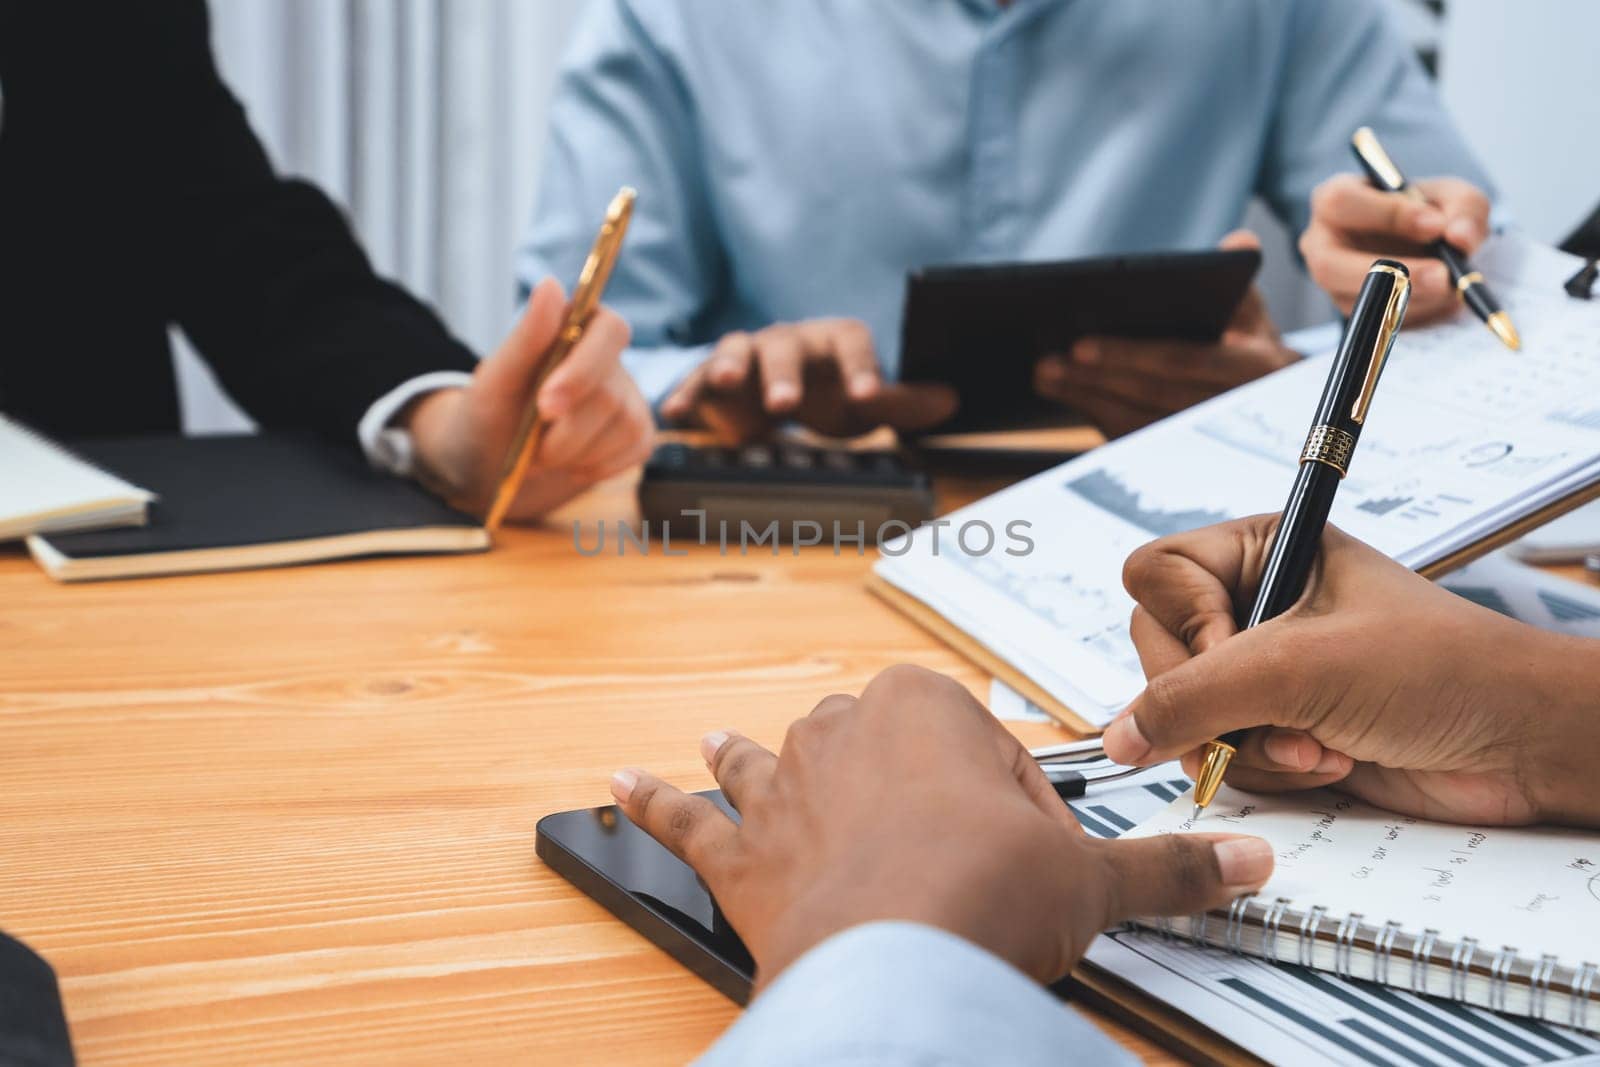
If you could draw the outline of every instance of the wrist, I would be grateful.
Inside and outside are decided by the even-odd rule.
[[[1523,790],[1533,804],[1540,822],[1581,826],[1600,826],[1600,790],[1595,789],[1595,755],[1600,752],[1600,716],[1595,705],[1600,702],[1600,641],[1539,632],[1536,650],[1526,656],[1526,738],[1518,768]]]

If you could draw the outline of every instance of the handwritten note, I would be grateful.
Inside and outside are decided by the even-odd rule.
[[[1546,827],[1505,828],[1452,825],[1397,815],[1328,789],[1281,795],[1251,794],[1224,787],[1204,816],[1191,820],[1192,797],[1184,796],[1126,836],[1197,832],[1243,832],[1265,838],[1274,847],[1277,869],[1260,896],[1289,899],[1297,910],[1320,904],[1337,916],[1359,912],[1368,923],[1398,922],[1414,932],[1432,928],[1449,940],[1471,936],[1486,946],[1515,946],[1522,955],[1554,954],[1566,962],[1600,962],[1600,834]]]

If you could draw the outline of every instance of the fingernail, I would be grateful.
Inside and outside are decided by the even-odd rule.
[[[793,385],[789,383],[777,383],[770,386],[767,391],[767,400],[770,405],[782,405],[797,401],[799,397],[799,390]]]
[[[1263,839],[1250,837],[1224,839],[1213,844],[1213,848],[1222,882],[1229,887],[1244,887],[1257,885],[1269,878],[1273,868],[1273,854],[1271,846]]]
[[[1414,219],[1417,229],[1431,232],[1443,228],[1445,224],[1445,219],[1442,213],[1436,209],[1430,208],[1424,208],[1418,212]]]
[[[631,768],[627,768],[616,771],[612,776],[610,783],[610,792],[619,803],[626,803],[638,782],[640,772]]]
[[[1263,743],[1263,749],[1268,758],[1281,766],[1296,770],[1302,770],[1305,762],[1302,756],[1301,738],[1294,736],[1272,733],[1267,736]]]
[[[705,763],[709,766],[714,763],[716,755],[731,736],[729,732],[724,730],[717,730],[708,733],[701,738],[700,745],[700,752]]]
[[[1323,749],[1320,758],[1311,771],[1317,774],[1327,774],[1345,771],[1347,767],[1346,757],[1339,753],[1328,749]]]
[[[1093,341],[1085,340],[1080,340],[1073,345],[1072,356],[1075,361],[1081,364],[1094,364],[1100,361],[1101,353],[1099,344]]]
[[[1037,373],[1043,380],[1052,381],[1061,379],[1066,371],[1066,365],[1060,356],[1050,355],[1041,359],[1037,366]]]
[[[878,385],[878,377],[865,371],[854,376],[851,382],[850,390],[853,396],[860,398],[868,397],[875,393]]]
[[[1134,715],[1124,714],[1108,727],[1103,737],[1103,743],[1106,755],[1116,762],[1126,765],[1136,764],[1147,756],[1151,749],[1150,742],[1141,734]]]

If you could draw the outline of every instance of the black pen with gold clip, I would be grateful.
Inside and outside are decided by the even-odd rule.
[[[1379,259],[1370,269],[1356,301],[1300,457],[1296,477],[1268,551],[1258,594],[1243,628],[1254,627],[1287,611],[1302,595],[1319,550],[1322,536],[1339,484],[1344,477],[1368,415],[1376,386],[1402,323],[1410,296],[1409,272],[1401,263]],[[1194,818],[1211,803],[1246,732],[1238,729],[1206,743],[1194,790]]]
[[[1429,251],[1444,262],[1460,297],[1466,304],[1509,349],[1521,349],[1520,338],[1509,317],[1488,288],[1482,275],[1459,249],[1440,238],[1431,244]],[[1352,137],[1352,147],[1371,184],[1379,190],[1404,195],[1423,204],[1428,200],[1402,173],[1369,127],[1361,127]]]

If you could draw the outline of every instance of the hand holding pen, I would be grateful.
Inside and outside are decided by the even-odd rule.
[[[1346,474],[1370,410],[1381,374],[1405,315],[1410,288],[1407,270],[1398,263],[1381,259],[1371,267],[1331,366],[1329,377],[1299,457],[1296,477],[1265,556],[1252,608],[1238,628],[1248,630],[1287,612],[1303,595],[1323,541],[1324,530],[1339,484]],[[1232,729],[1206,742],[1196,771],[1195,818],[1210,804],[1229,766],[1248,738],[1244,729]],[[1106,755],[1120,762],[1147,763],[1154,748],[1139,729],[1137,701],[1108,728],[1104,740]],[[1140,699],[1149,704],[1154,692],[1170,693],[1173,683],[1160,673],[1162,663],[1141,650],[1141,660],[1152,675],[1152,685]],[[1134,616],[1132,634],[1137,642],[1154,620],[1143,607]],[[1208,614],[1232,623],[1234,603],[1208,604]],[[1129,574],[1136,572],[1137,560],[1130,560]]]
[[[1472,273],[1470,260],[1488,237],[1491,206],[1487,193],[1469,181],[1455,177],[1434,177],[1405,182],[1405,193],[1395,193],[1376,187],[1366,173],[1340,173],[1318,185],[1310,200],[1311,219],[1298,244],[1312,279],[1329,294],[1342,312],[1348,315],[1374,257],[1382,256],[1403,262],[1411,273],[1412,289],[1409,318],[1412,323],[1435,321],[1459,314],[1464,298],[1456,280]],[[1457,268],[1455,274],[1435,246],[1449,246]]]

